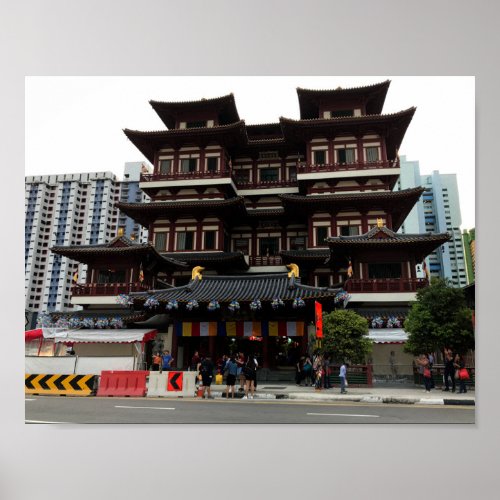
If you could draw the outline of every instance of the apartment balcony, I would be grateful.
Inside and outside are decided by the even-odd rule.
[[[134,292],[146,291],[150,288],[143,283],[136,282],[134,283],[97,283],[75,284],[72,289],[72,297],[78,297],[87,296],[87,297],[110,296],[116,296],[120,294],[127,294]]]
[[[383,175],[398,176],[400,173],[400,167],[399,158],[392,160],[383,160],[368,162],[335,163],[327,164],[303,164],[298,166],[297,173],[297,177],[299,181],[304,180],[313,180],[323,178],[344,178],[349,177],[372,176],[375,172],[378,177]]]
[[[347,279],[342,287],[349,293],[385,293],[412,292],[416,292],[420,289],[428,286],[428,280],[424,278],[401,278],[397,279]]]

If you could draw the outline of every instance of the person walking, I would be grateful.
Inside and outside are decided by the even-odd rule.
[[[238,367],[237,377],[239,380],[239,384],[240,386],[238,390],[239,392],[243,392],[244,391],[245,379],[243,372],[243,367],[245,364],[245,360],[244,356],[242,352],[239,352],[236,358],[236,362]]]
[[[459,393],[467,393],[466,382],[469,378],[468,372],[467,372],[464,359],[460,354],[456,354],[454,365],[458,371],[459,387]]]
[[[243,372],[245,379],[245,394],[243,399],[253,399],[255,390],[255,384],[257,368],[257,363],[253,355],[249,355],[245,364],[243,368]]]
[[[444,371],[444,379],[445,387],[443,391],[450,391],[450,385],[449,383],[451,379],[452,390],[453,394],[456,390],[456,385],[454,373],[455,372],[454,361],[454,357],[451,349],[445,347],[444,352],[444,364],[445,362]]]
[[[324,383],[323,385],[325,389],[329,389],[332,388],[330,377],[331,376],[330,359],[328,354],[324,354],[323,365],[323,370],[324,374],[323,375]]]
[[[300,357],[295,366],[296,367],[295,380],[297,386],[301,386],[301,382],[303,378],[303,366],[305,359],[304,357]]]
[[[427,358],[429,362],[429,369],[431,372],[431,389],[434,389],[435,387],[434,379],[432,375],[432,373],[434,362],[434,356],[431,352],[427,353]]]
[[[225,371],[227,372],[226,381],[226,399],[228,399],[230,390],[231,390],[231,396],[234,400],[235,396],[235,386],[238,368],[234,355],[231,355],[225,366]]]
[[[432,386],[432,374],[428,357],[424,354],[421,354],[417,360],[417,363],[419,367],[419,372],[423,377],[425,392],[430,393]]]
[[[341,389],[340,393],[342,394],[346,394],[347,392],[346,388],[347,386],[347,373],[348,363],[343,362],[340,368],[339,375]]]
[[[206,356],[202,361],[200,367],[200,371],[202,378],[202,397],[205,398],[205,394],[207,394],[207,399],[212,399],[211,392],[211,385],[213,378],[214,365],[210,357],[211,356]]]
[[[314,373],[315,375],[315,390],[319,392],[322,388],[323,376],[323,356],[320,354],[318,354],[315,361]]]
[[[311,360],[309,356],[306,356],[303,365],[302,369],[303,373],[303,377],[305,382],[305,386],[309,386],[308,385],[312,386],[311,378],[312,368],[312,364]]]

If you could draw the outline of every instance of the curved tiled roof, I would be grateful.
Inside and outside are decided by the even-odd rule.
[[[284,250],[279,253],[283,258],[284,262],[305,261],[309,261],[320,262],[324,263],[329,257],[330,253],[329,249],[310,249],[306,250]]]
[[[203,276],[200,281],[197,277],[188,284],[183,286],[165,290],[148,292],[132,293],[131,297],[138,302],[142,302],[153,295],[159,302],[167,302],[172,299],[182,303],[194,300],[205,303],[216,300],[220,303],[227,303],[236,300],[240,302],[249,302],[253,300],[270,301],[277,297],[285,301],[291,301],[298,297],[305,300],[334,298],[340,289],[312,287],[300,284],[300,279],[291,280],[285,272],[278,274],[252,275],[224,276]]]
[[[186,262],[191,266],[196,265],[201,265],[214,268],[232,265],[239,269],[248,269],[249,267],[242,252],[225,252],[217,251],[213,252],[209,251],[203,252],[177,252],[163,253],[162,255],[168,258],[176,258]]]

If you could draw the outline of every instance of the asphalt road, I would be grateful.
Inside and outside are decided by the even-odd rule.
[[[91,423],[132,424],[194,423],[198,424],[213,423],[223,424],[236,423],[292,424],[303,423],[311,424],[322,423],[371,423],[401,424],[408,423],[456,424],[474,423],[475,419],[474,407],[404,405],[350,403],[328,403],[292,401],[254,401],[196,400],[187,400],[159,398],[118,398],[25,396],[25,422],[29,424],[70,424]]]

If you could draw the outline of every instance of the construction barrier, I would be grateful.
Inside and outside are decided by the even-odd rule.
[[[84,396],[91,396],[94,392],[94,387],[97,377],[96,375],[82,375],[50,374],[25,374],[25,394],[40,395]]]
[[[76,356],[25,356],[25,374],[55,374],[66,375],[75,374],[75,370]],[[95,374],[100,373],[100,370],[88,370],[88,371],[78,373],[81,374]]]
[[[196,388],[195,385],[197,373],[194,371],[167,371],[162,373],[156,372],[149,372],[149,376],[147,394],[148,397],[194,397]]]
[[[148,371],[102,371],[96,396],[135,396],[142,397],[146,395],[146,380],[149,373]]]

